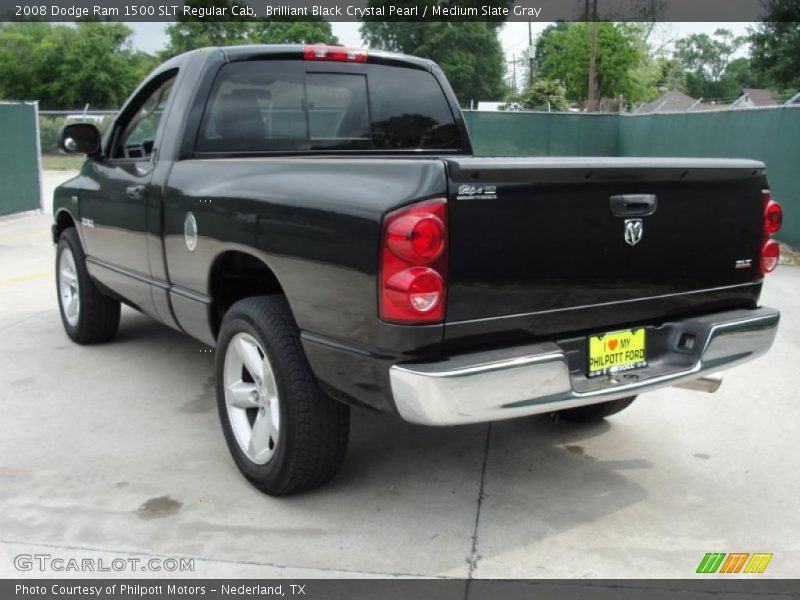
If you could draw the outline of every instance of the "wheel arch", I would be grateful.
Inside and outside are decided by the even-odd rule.
[[[53,239],[54,243],[58,243],[59,238],[64,231],[69,228],[75,228],[78,233],[79,238],[81,238],[80,232],[78,228],[77,221],[67,208],[59,208],[54,216],[53,233]]]
[[[222,321],[227,310],[236,302],[249,297],[276,294],[285,295],[285,291],[274,270],[264,258],[240,249],[226,249],[216,256],[212,262],[208,273],[209,315],[209,326],[214,339],[218,337]]]

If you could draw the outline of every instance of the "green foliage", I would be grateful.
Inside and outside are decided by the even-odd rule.
[[[41,161],[41,168],[44,170],[55,170],[59,171],[76,170],[80,170],[86,159],[87,158],[83,155],[50,154],[42,154]]]
[[[321,43],[339,45],[339,39],[333,35],[330,23],[325,21],[294,21],[273,19],[268,21],[261,21],[254,23],[253,30],[250,40],[254,43],[270,44],[287,43],[298,43],[308,44]]]
[[[366,22],[361,27],[361,33],[364,40],[370,47],[399,52],[430,59],[439,64],[447,77],[460,103],[467,106],[471,101],[494,100],[503,97],[506,91],[504,81],[505,61],[500,43],[490,24],[478,22],[444,23],[386,23]]]
[[[732,59],[746,40],[743,36],[734,36],[730,30],[718,28],[712,36],[705,34],[692,34],[678,40],[675,44],[675,58],[685,72],[685,92],[694,98],[732,99],[739,95],[743,85],[752,84],[751,78],[747,68],[741,68],[748,63],[746,59]]]
[[[674,90],[686,90],[686,74],[680,62],[674,58],[670,57],[659,57],[656,61],[657,71],[656,86],[658,89],[667,91]]]
[[[767,12],[763,21],[750,32],[752,68],[755,75],[763,79],[766,84],[777,89],[796,91],[800,88],[800,20],[800,4],[795,0],[771,0],[766,4]]]
[[[500,19],[451,22],[382,21],[386,17],[373,17],[377,20],[368,20],[360,28],[362,38],[369,47],[413,55],[430,59],[438,63],[447,77],[460,103],[465,106],[473,102],[502,99],[508,91],[504,82],[505,68],[505,58],[497,34],[503,23]],[[463,8],[486,5],[507,6],[511,3],[506,0],[479,1],[475,0],[463,0],[459,2],[444,0],[438,4],[445,7],[459,6]],[[380,7],[389,3],[382,0],[369,0],[368,7]],[[398,6],[415,6],[416,2],[406,0],[391,3]]]
[[[645,22],[627,22],[618,24],[619,28],[630,41],[634,48],[638,57],[637,63],[630,71],[630,84],[632,93],[625,98],[629,101],[648,101],[653,99],[658,95],[659,87],[664,75],[663,64],[667,59],[663,48],[653,47],[650,38],[657,24],[651,21]],[[651,0],[651,4],[645,4],[640,10],[658,11],[663,10],[663,0]]]
[[[130,42],[131,30],[121,23],[77,22],[74,27],[37,22],[7,24],[0,29],[0,97],[12,99],[39,100],[42,108],[58,108],[81,107],[88,103],[96,107],[117,107],[124,101],[140,80],[154,65],[154,59],[148,55],[134,51]]]
[[[39,125],[41,152],[44,154],[54,154],[58,152],[57,144],[59,131],[65,123],[65,118],[61,117],[55,117],[53,118],[41,116],[39,120]]]
[[[519,94],[512,95],[509,100],[509,104],[519,104],[523,109],[534,110],[567,111],[569,107],[566,95],[566,89],[558,81],[543,79],[537,79],[526,90]],[[509,105],[503,105],[500,110],[507,110]]]
[[[186,17],[180,17],[178,21],[169,25],[166,30],[170,40],[167,49],[160,54],[163,59],[194,49],[209,46],[226,46],[244,44],[312,43],[338,44],[338,39],[333,35],[330,23],[320,19],[297,21],[289,19],[276,18],[257,20],[247,17],[232,17],[230,8],[234,5],[244,5],[240,2],[228,0],[187,0],[184,5],[197,8],[225,7],[228,16],[210,21],[193,21]]]
[[[652,94],[647,77],[637,73],[637,69],[643,66],[648,58],[646,47],[641,44],[638,32],[626,23],[599,22],[597,30],[597,80],[600,98],[615,98],[621,94],[629,101],[636,102],[646,99]],[[588,96],[588,78],[590,43],[590,24],[583,22],[559,22],[544,29],[537,42],[535,53],[538,75],[543,78],[561,81],[565,86],[568,98],[573,101],[584,102]]]

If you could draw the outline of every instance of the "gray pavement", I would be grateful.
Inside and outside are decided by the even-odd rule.
[[[48,215],[0,218],[0,576],[76,576],[80,573],[15,571],[12,558],[22,553],[68,558],[194,557],[194,573],[167,573],[171,577],[333,577],[416,576],[497,578],[516,577],[692,577],[705,552],[770,552],[775,554],[763,577],[800,577],[800,404],[797,390],[800,379],[800,269],[783,266],[768,278],[762,302],[784,311],[777,344],[767,357],[729,372],[720,391],[712,395],[669,389],[642,396],[631,408],[597,425],[583,426],[537,418],[447,429],[415,427],[384,416],[354,409],[350,449],[342,473],[325,489],[278,500],[259,494],[238,473],[228,455],[217,420],[213,390],[213,357],[203,346],[131,310],[124,310],[118,338],[107,346],[74,346],[63,332],[57,312]],[[157,576],[161,573],[125,571],[126,576]]]

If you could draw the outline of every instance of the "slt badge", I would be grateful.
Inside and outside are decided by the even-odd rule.
[[[629,245],[634,246],[641,241],[643,234],[643,223],[642,219],[626,219],[624,225],[624,239]]]
[[[187,249],[192,252],[196,249],[198,236],[197,222],[192,212],[188,212],[184,224],[184,236]]]

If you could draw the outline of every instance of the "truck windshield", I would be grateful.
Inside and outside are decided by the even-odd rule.
[[[455,121],[443,91],[433,75],[425,71],[379,65],[366,65],[362,71],[346,73],[315,72],[313,67],[297,61],[255,61],[226,64],[219,72],[206,107],[195,148],[200,153],[221,153],[385,150],[433,150],[458,151],[461,145]]]

